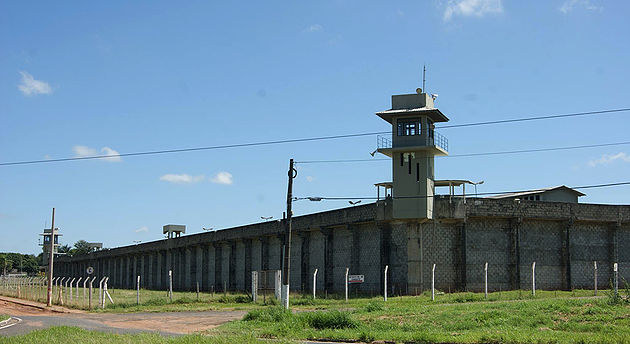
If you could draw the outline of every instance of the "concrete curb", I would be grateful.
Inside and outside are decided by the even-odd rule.
[[[59,309],[53,306],[54,307],[48,307],[44,305],[41,305],[30,302],[25,301],[18,299],[1,296],[0,295],[0,300],[17,304],[24,306],[35,308],[42,310],[45,310],[57,313],[70,313],[70,312],[63,309]]]
[[[0,327],[1,327],[9,323],[12,319],[11,316],[10,318],[2,321],[0,321]]]

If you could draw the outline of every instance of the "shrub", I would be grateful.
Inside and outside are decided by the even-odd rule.
[[[364,308],[366,312],[372,312],[379,311],[383,310],[383,306],[381,302],[375,301],[370,301]]]
[[[280,307],[271,307],[268,308],[253,310],[247,313],[243,318],[244,321],[250,321],[273,322],[280,322],[288,319],[294,315],[289,311],[287,311]]]
[[[358,326],[357,321],[351,318],[349,313],[335,310],[324,312],[322,311],[301,313],[300,316],[309,326],[318,329],[335,329],[354,328]]]

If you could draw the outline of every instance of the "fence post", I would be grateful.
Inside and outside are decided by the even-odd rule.
[[[79,297],[79,284],[83,278],[84,277],[80,277],[77,282],[76,285],[76,299],[78,303]]]
[[[139,305],[140,297],[140,280],[141,278],[139,274],[137,277],[137,305]]]
[[[345,301],[348,302],[348,278],[349,268],[346,268],[345,277]]]
[[[313,299],[317,298],[316,297],[316,278],[318,270],[317,267],[314,271],[313,276],[313,286],[312,290],[313,294]]]
[[[536,262],[533,262],[532,265],[532,296],[535,296],[535,287],[536,289],[535,282],[535,270]]]
[[[613,265],[614,279],[614,294],[616,298],[618,295],[618,263],[614,263]]]
[[[89,287],[88,304],[88,309],[90,309],[91,311],[92,305],[92,301],[93,285],[94,277],[89,283]]]
[[[172,293],[173,295],[172,288],[173,287],[172,280],[172,270],[169,270],[169,275],[168,273],[169,281],[169,287],[168,294],[170,301],[171,303],[172,301]]]
[[[387,279],[388,265],[386,265],[384,271],[384,300],[386,303],[388,295],[388,291],[387,287],[388,283]]]
[[[281,278],[281,270],[277,270],[276,269],[275,274],[274,291],[276,299],[279,300],[281,300],[281,289],[280,287],[282,283]]]
[[[199,300],[199,281],[196,281],[196,298],[198,302]]]
[[[258,281],[258,271],[252,271],[251,274],[252,274],[251,281],[251,286],[252,300],[255,304],[257,301]]]
[[[594,296],[597,296],[598,281],[597,280],[598,278],[597,274],[598,266],[597,268],[597,263],[598,262],[594,261]]]
[[[435,274],[436,264],[433,264],[432,270],[431,287],[432,291],[431,292],[431,300],[434,301],[435,299]]]
[[[89,278],[88,276],[84,281],[83,284],[83,304],[85,304],[86,298],[86,283],[88,282]]]
[[[489,298],[488,297],[488,262],[485,262],[484,271],[484,280],[485,288],[484,286],[485,295],[485,299]]]

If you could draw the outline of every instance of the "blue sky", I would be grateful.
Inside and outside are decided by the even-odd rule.
[[[160,239],[162,224],[186,224],[190,233],[200,232],[202,227],[222,228],[260,221],[261,216],[281,217],[285,206],[288,160],[366,159],[377,145],[374,137],[138,157],[117,157],[119,153],[390,130],[388,124],[373,114],[389,108],[391,94],[411,93],[420,86],[422,65],[427,64],[427,91],[440,94],[436,104],[454,124],[501,119],[629,107],[630,4],[620,1],[573,0],[535,1],[466,0],[444,1],[195,2],[0,2],[0,162],[111,154],[111,159],[0,167],[0,251],[38,252],[38,235],[50,220],[51,207],[57,207],[56,225],[62,229],[64,244],[81,240],[104,242],[106,248]],[[571,151],[461,158],[437,158],[436,178],[484,180],[478,192],[518,190],[564,184],[574,186],[630,180],[630,146],[616,146]],[[443,129],[439,132],[448,137],[450,154],[455,154],[629,141],[628,112],[605,115],[491,126]],[[374,183],[391,179],[391,164],[383,162],[299,165],[295,196],[375,196]],[[628,187],[588,190],[581,202],[630,204]],[[295,215],[347,206],[347,201],[298,202],[294,204]]]

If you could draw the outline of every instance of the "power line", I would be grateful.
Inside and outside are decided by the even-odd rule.
[[[370,132],[349,134],[290,139],[234,144],[187,148],[124,153],[113,156],[116,157],[124,157],[165,154],[223,149],[271,145],[337,139],[370,136],[390,133],[390,131],[381,131],[379,132]],[[503,120],[481,122],[442,126],[437,129],[499,124],[538,120],[561,118],[600,114],[630,111],[630,108],[615,109],[573,113],[531,117],[526,117]],[[32,160],[9,162],[0,162],[0,166],[24,165],[31,164],[62,162],[82,160],[105,159],[114,157],[111,155],[97,155],[99,156],[76,157],[54,159]]]
[[[318,197],[297,197],[293,200],[307,200],[312,199],[313,201],[326,200],[377,200],[377,197]],[[608,187],[630,185],[630,180],[625,182],[621,182],[591,185],[571,187],[569,188],[576,189],[587,189]],[[533,190],[508,191],[496,192],[488,192],[476,193],[476,195],[504,195],[520,193],[527,192],[540,191],[544,191],[544,189],[537,189]],[[394,196],[393,199],[419,199],[439,197],[444,195],[426,195],[421,196]]]
[[[498,155],[513,154],[539,152],[554,151],[567,150],[580,149],[602,147],[611,146],[626,145],[630,144],[630,141],[625,141],[623,142],[607,143],[586,145],[555,147],[532,149],[517,150],[488,152],[472,153],[457,154],[445,156],[436,156],[439,158],[466,157]],[[339,160],[321,160],[299,161],[295,163],[300,164],[334,163],[348,163],[361,162],[384,161],[391,161],[391,159],[341,159]]]
[[[596,111],[582,112],[561,114],[541,116],[517,118],[513,119],[490,121],[470,123],[450,125],[441,126],[437,129],[476,126],[508,123],[530,121],[549,119],[553,119],[562,118],[601,114],[630,111],[630,108],[619,108],[621,109],[600,110]]]

